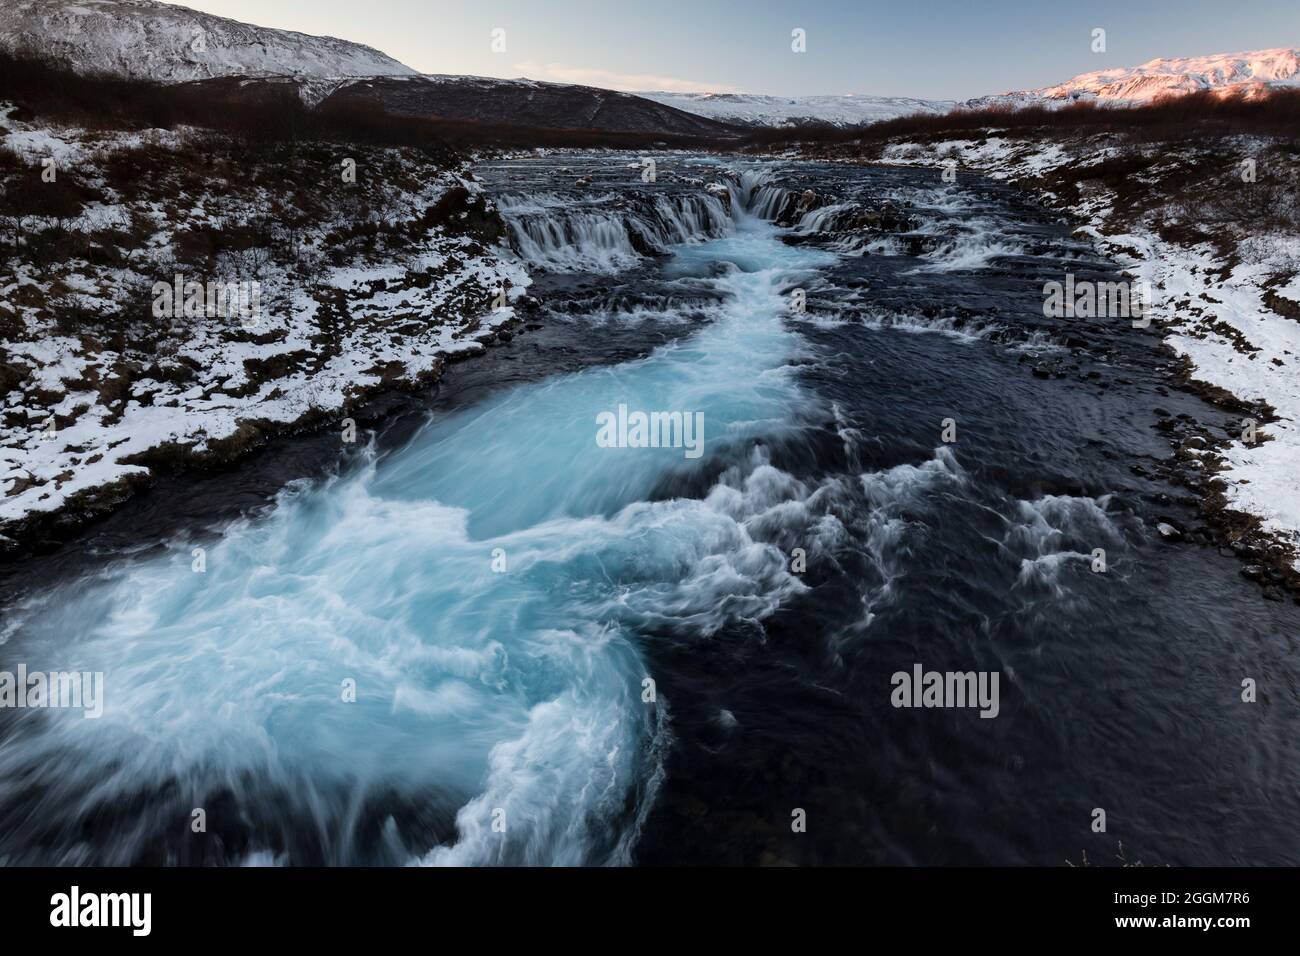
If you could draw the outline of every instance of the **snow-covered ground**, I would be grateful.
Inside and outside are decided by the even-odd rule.
[[[1065,143],[998,136],[995,131],[984,141],[954,140],[926,143],[892,143],[884,148],[883,163],[937,165],[952,157],[961,169],[970,169],[1036,189],[1047,202],[1063,207],[1088,223],[1079,232],[1091,237],[1101,250],[1133,277],[1145,281],[1152,297],[1148,312],[1171,348],[1191,363],[1193,380],[1224,390],[1248,405],[1266,404],[1274,410],[1275,420],[1259,424],[1257,441],[1245,441],[1246,431],[1218,451],[1227,507],[1258,518],[1261,528],[1294,555],[1300,555],[1300,300],[1300,235],[1271,233],[1264,229],[1237,244],[1231,258],[1210,243],[1188,244],[1163,240],[1157,231],[1167,209],[1137,221],[1118,221],[1114,194],[1098,185],[1079,201],[1063,202],[1041,178],[1063,168],[1094,165],[1119,154],[1120,148],[1089,140]],[[1256,144],[1244,139],[1231,145],[1245,157],[1252,153]],[[1164,145],[1150,148],[1167,153],[1162,159],[1177,162],[1176,153]],[[1285,310],[1291,317],[1270,308],[1269,301]]]
[[[720,121],[759,126],[788,126],[811,121],[823,122],[839,126],[861,125],[917,113],[943,113],[953,108],[954,102],[914,98],[859,95],[832,95],[791,97],[725,93],[684,93],[653,91],[637,95],[681,110]]]
[[[360,158],[360,178],[383,167],[384,191],[366,193],[366,204],[392,198],[382,220],[400,251],[381,246],[373,255],[337,255],[349,230],[371,236],[380,225],[376,210],[360,206],[345,214],[336,209],[299,229],[291,262],[257,248],[230,255],[205,271],[176,257],[179,244],[206,229],[233,232],[250,227],[250,216],[278,209],[287,220],[296,213],[269,189],[251,185],[232,203],[233,186],[219,176],[164,201],[154,192],[123,198],[119,181],[106,179],[102,171],[134,149],[211,150],[213,134],[190,131],[97,134],[37,127],[4,117],[3,146],[32,167],[30,188],[40,190],[40,160],[54,155],[59,170],[102,195],[60,228],[92,238],[87,254],[42,264],[21,255],[0,281],[0,536],[37,515],[109,501],[148,479],[151,461],[185,462],[232,457],[266,433],[330,419],[370,392],[434,379],[450,353],[482,351],[497,326],[513,318],[513,309],[494,300],[500,287],[514,300],[530,280],[511,256],[471,235],[429,223],[427,212],[451,193],[481,198],[481,186],[458,171],[420,165],[401,150],[376,150]],[[160,318],[152,314],[153,282],[171,283],[177,271],[187,280],[249,280],[260,284],[260,311],[254,316],[197,315]],[[46,224],[33,215],[16,226],[31,238]],[[104,245],[126,254],[128,264],[101,259]],[[137,249],[126,249],[125,228],[146,235]],[[166,163],[149,180],[165,179]]]

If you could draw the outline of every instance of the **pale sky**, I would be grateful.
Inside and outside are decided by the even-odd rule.
[[[952,99],[1053,84],[1085,71],[1135,65],[1157,57],[1188,56],[1300,45],[1300,0],[965,0],[806,0],[800,4],[767,0],[303,0],[187,0],[188,7],[261,25],[367,43],[420,71],[573,82],[626,90],[731,91],[795,95],[858,93]],[[1093,28],[1107,30],[1107,52],[1091,51]],[[791,52],[791,30],[806,31],[807,52]],[[492,30],[504,29],[505,52],[492,52]]]

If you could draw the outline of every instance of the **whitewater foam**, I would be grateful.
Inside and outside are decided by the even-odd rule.
[[[344,475],[288,488],[268,513],[236,521],[215,541],[177,540],[164,556],[139,556],[41,596],[27,610],[6,651],[106,675],[105,710],[93,735],[58,716],[18,714],[20,745],[0,751],[0,804],[26,798],[33,780],[49,782],[49,811],[68,828],[46,836],[42,862],[134,863],[161,834],[185,825],[193,808],[233,802],[245,819],[256,813],[254,844],[232,853],[229,863],[294,862],[292,832],[311,828],[330,862],[582,864],[627,862],[662,775],[670,712],[664,696],[643,700],[646,637],[671,632],[703,639],[725,627],[757,624],[804,588],[778,542],[816,536],[800,525],[827,523],[807,505],[819,494],[769,464],[753,440],[791,434],[817,403],[799,387],[792,363],[808,346],[784,322],[786,289],[830,254],[784,246],[772,227],[742,214],[723,239],[679,247],[668,269],[681,277],[709,277],[726,296],[710,325],[641,359],[520,386],[451,416],[435,416],[404,449],[382,458],[371,449]],[[704,411],[708,454],[699,464],[660,449],[599,449],[593,437],[594,410],[621,402]],[[656,499],[655,490],[673,475],[717,460],[728,463],[704,497]],[[374,830],[373,814],[388,805],[424,809],[440,838],[401,811]],[[0,856],[21,860],[31,834],[0,835]],[[63,839],[93,821],[99,844]],[[190,553],[205,546],[205,573],[193,573]]]

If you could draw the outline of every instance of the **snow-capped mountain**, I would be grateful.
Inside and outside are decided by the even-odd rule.
[[[256,26],[155,0],[4,0],[0,5],[0,50],[48,56],[80,72],[175,82],[229,78],[292,78],[310,106],[336,95],[379,99],[385,107],[403,113],[536,126],[671,132],[703,136],[735,134],[734,127],[791,126],[814,122],[850,127],[917,113],[944,113],[959,105],[954,101],[862,95],[778,96],[752,94],[652,92],[625,94],[586,87],[466,77],[427,77],[375,49],[354,42]],[[1300,48],[1280,48],[1232,54],[1156,59],[1139,66],[1087,72],[1057,85],[974,98],[960,104],[965,107],[1059,105],[1085,100],[1114,105],[1141,105],[1161,96],[1212,90],[1228,95],[1252,96],[1279,86],[1300,86]]]
[[[1136,67],[1107,69],[1081,74],[1060,84],[1039,89],[1011,92],[969,100],[963,105],[977,107],[997,104],[1028,105],[1036,103],[1065,104],[1082,100],[1120,106],[1145,104],[1161,96],[1186,94],[1206,90],[1227,95],[1253,96],[1275,87],[1300,86],[1300,48],[1278,48],[1266,50],[1196,57],[1155,59]]]
[[[677,109],[724,122],[754,126],[790,126],[810,122],[824,122],[839,126],[861,125],[915,113],[941,113],[951,110],[956,103],[905,97],[834,95],[792,97],[722,93],[680,93],[655,91],[638,93],[637,95]]]
[[[397,114],[548,128],[576,128],[623,132],[655,132],[701,136],[735,135],[735,130],[713,120],[632,95],[585,86],[456,76],[425,76],[371,47],[338,39],[260,27],[153,0],[0,0],[0,49],[51,57],[78,72],[171,82],[208,81],[216,85],[240,77],[239,89],[221,86],[221,96],[254,96],[267,84],[292,83],[309,107],[327,101],[368,101]]]
[[[639,96],[686,111],[724,122],[754,126],[791,126],[809,122],[824,122],[839,126],[867,124],[908,114],[948,112],[959,105],[975,109],[997,105],[1022,106],[1039,105],[1060,106],[1083,100],[1118,106],[1140,106],[1161,97],[1211,90],[1226,96],[1255,96],[1277,87],[1300,86],[1300,48],[1281,48],[1238,53],[1178,58],[1158,58],[1138,66],[1107,69],[1081,74],[1056,85],[973,98],[962,102],[901,97],[859,96],[854,95],[785,97],[750,94],[643,92]]]
[[[255,26],[173,5],[147,0],[5,0],[0,6],[0,49],[51,56],[81,72],[174,82],[228,76],[294,76],[310,79],[353,76],[412,75],[418,72],[370,47],[343,40]]]

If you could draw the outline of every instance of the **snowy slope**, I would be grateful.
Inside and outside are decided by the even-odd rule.
[[[475,227],[483,186],[417,150],[349,145],[349,151],[372,176],[359,177],[357,205],[321,186],[311,192],[308,209],[282,188],[293,177],[319,183],[334,166],[329,151],[304,150],[284,165],[223,136],[189,128],[136,132],[53,128],[15,118],[13,106],[0,102],[0,145],[23,162],[0,172],[0,186],[13,190],[44,155],[57,157],[60,170],[75,169],[95,197],[67,227],[91,247],[110,248],[133,222],[147,237],[107,265],[72,255],[40,268],[27,256],[0,255],[0,440],[0,554],[54,516],[74,522],[114,505],[147,482],[161,458],[193,465],[232,460],[262,439],[340,414],[368,396],[436,380],[448,360],[482,353],[514,319],[513,306],[494,308],[499,288],[514,302],[531,280],[520,262]],[[154,315],[145,292],[179,272],[198,283],[250,281],[261,291],[251,317],[206,312],[174,319]],[[237,233],[272,209],[291,210],[293,251],[278,238],[259,240],[259,263],[220,253],[210,262],[186,260],[180,244],[199,230]],[[207,161],[247,172],[230,180],[178,172],[200,150]],[[357,223],[358,207],[383,238],[372,247],[341,233]],[[126,170],[152,166],[151,175],[114,174],[111,159],[127,161]],[[431,224],[429,214],[450,201],[445,218]]]
[[[1060,84],[1038,89],[1013,92],[969,100],[965,105],[975,107],[1004,103],[1027,105],[1035,103],[1063,104],[1083,100],[1122,106],[1145,104],[1163,95],[1180,95],[1205,90],[1213,90],[1222,94],[1251,96],[1273,87],[1300,86],[1300,48],[1279,48],[1257,51],[1184,58],[1159,58],[1135,67],[1110,69],[1081,74]]]
[[[641,97],[688,112],[720,121],[758,126],[788,126],[810,121],[820,121],[839,126],[859,125],[916,113],[940,113],[949,111],[955,104],[949,101],[937,101],[906,97],[839,95],[784,97],[749,94],[707,93],[679,93],[655,91],[638,93]]]
[[[233,75],[285,75],[309,78],[416,74],[414,70],[370,47],[342,40],[260,27],[151,0],[4,0],[0,5],[0,49],[50,55],[80,71],[175,82]]]

